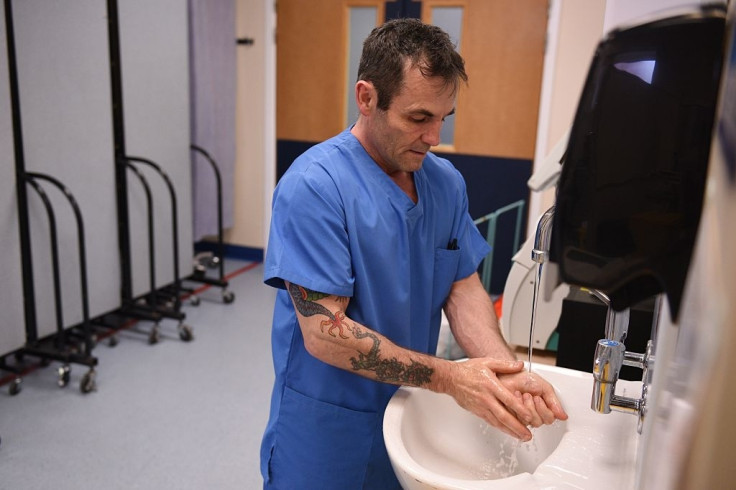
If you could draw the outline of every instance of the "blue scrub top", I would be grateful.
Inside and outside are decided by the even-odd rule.
[[[443,307],[453,282],[473,274],[490,249],[469,217],[465,184],[459,172],[447,161],[429,153],[414,177],[418,198],[416,205],[370,157],[348,129],[333,138],[315,146],[296,159],[280,181],[274,193],[271,228],[264,269],[264,282],[279,289],[275,305],[272,335],[273,358],[276,377],[269,421],[262,445],[261,468],[267,488],[398,488],[383,445],[382,422],[384,408],[398,387],[370,380],[320,361],[306,352],[293,305],[284,287],[284,280],[319,292],[352,298],[345,315],[407,348],[435,354]],[[450,241],[457,239],[457,250],[447,249]]]

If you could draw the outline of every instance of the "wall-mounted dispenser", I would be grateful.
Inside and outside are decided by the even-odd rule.
[[[724,51],[725,11],[724,6],[703,6],[698,9],[612,31],[597,47],[574,121],[558,185],[549,259],[558,264],[561,281],[592,290],[608,304],[607,337],[597,343],[593,365],[594,384],[590,407],[601,414],[616,410],[639,415],[638,432],[643,430],[657,352],[656,333],[660,304],[668,304],[671,321],[677,322],[701,215]],[[651,338],[644,353],[627,352],[625,345],[630,306],[659,294],[667,298],[656,303]],[[622,365],[644,369],[641,398],[622,397],[614,394]]]
[[[711,6],[687,13],[613,31],[600,43],[592,63],[575,118],[558,186],[550,259],[559,264],[560,279],[565,282],[606,292],[613,310],[621,310],[660,292],[667,293],[672,318],[676,320],[700,216],[723,53],[724,8]]]

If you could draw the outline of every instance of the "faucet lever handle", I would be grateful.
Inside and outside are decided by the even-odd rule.
[[[607,339],[602,339],[597,342],[593,372],[594,376],[598,381],[615,383],[618,379],[619,372],[624,360],[625,350],[624,344],[618,341]]]
[[[615,386],[623,362],[625,351],[625,347],[623,343],[614,340],[606,339],[600,339],[596,347],[593,370],[594,386],[591,403],[591,408],[595,411],[601,413],[610,413],[611,409],[611,401],[614,397],[615,391]]]

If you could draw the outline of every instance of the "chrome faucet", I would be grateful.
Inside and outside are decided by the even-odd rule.
[[[624,343],[627,335],[630,315],[629,307],[617,313],[611,308],[608,296],[596,289],[590,292],[608,306],[606,320],[606,338],[598,341],[596,348],[593,369],[594,384],[591,402],[591,409],[599,413],[607,414],[614,410],[639,415],[638,432],[641,433],[644,418],[646,414],[646,404],[654,358],[654,345],[651,339],[648,343],[646,354],[641,354],[626,351]],[[632,398],[615,395],[615,387],[619,377],[620,371],[623,365],[635,367],[643,370],[642,398]],[[652,330],[652,338],[656,338],[656,329],[661,302],[661,297],[657,299]]]
[[[533,261],[540,264],[547,262],[549,252],[551,237],[552,225],[555,208],[553,204],[541,217],[537,225],[535,236],[534,244],[531,255]]]

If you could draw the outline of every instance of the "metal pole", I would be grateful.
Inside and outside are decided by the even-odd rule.
[[[107,0],[108,35],[109,41],[112,111],[112,115],[114,146],[114,157],[117,204],[118,232],[121,273],[121,296],[124,304],[132,301],[132,277],[127,182],[126,167],[124,159],[126,153],[125,146],[124,117],[120,44],[118,7],[117,0]]]
[[[26,340],[28,344],[33,344],[38,340],[37,321],[35,309],[35,300],[28,210],[27,191],[25,181],[25,162],[24,157],[19,88],[13,23],[12,0],[4,0],[8,59],[9,82],[11,105],[15,163],[16,171],[16,186],[23,283],[24,311],[25,316]]]

